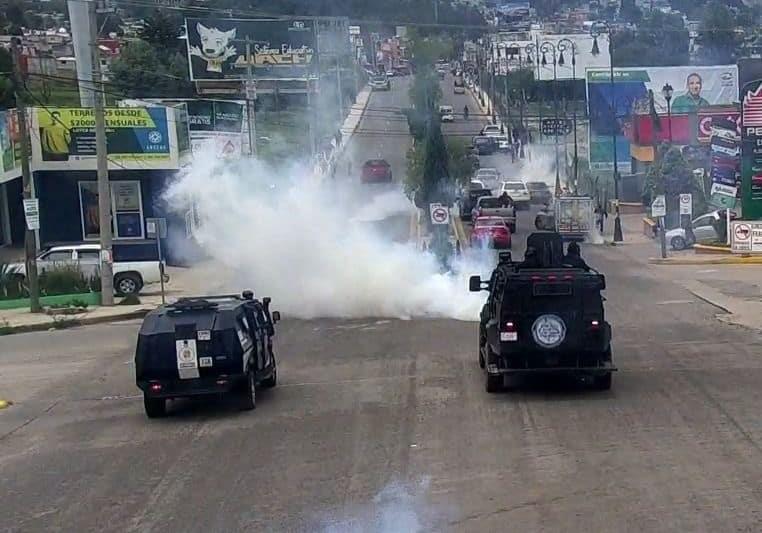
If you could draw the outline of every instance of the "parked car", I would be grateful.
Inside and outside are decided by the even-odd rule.
[[[471,246],[486,246],[497,249],[511,249],[511,232],[505,220],[501,217],[481,216],[475,220],[473,230],[470,238]]]
[[[440,105],[439,110],[440,118],[441,122],[454,122],[454,114],[452,106],[446,105]]]
[[[499,135],[494,137],[496,139],[498,152],[506,153],[512,151],[512,144],[506,135]]]
[[[124,242],[114,243],[112,250],[113,257],[114,291],[119,296],[138,294],[146,284],[159,283],[164,275],[164,282],[169,281],[169,276],[163,273],[163,266],[159,263],[155,241],[140,240],[128,243]],[[98,275],[100,268],[100,243],[67,243],[47,246],[37,257],[37,268],[40,273],[58,266],[75,265],[86,276]],[[16,275],[25,276],[26,268],[24,263],[10,265]]]
[[[484,181],[487,185],[489,181],[490,182],[495,182],[499,180],[501,175],[497,169],[493,167],[483,167],[478,170],[475,178]]]
[[[514,200],[517,209],[528,209],[531,202],[531,195],[525,183],[519,180],[513,180],[509,181],[504,181],[501,185],[499,194],[506,193]]]
[[[542,205],[550,203],[554,197],[545,182],[532,181],[534,182],[526,182],[526,186],[530,194],[530,200],[532,204],[538,204]]]
[[[694,219],[691,224],[693,239],[688,237],[685,229],[681,227],[667,231],[665,235],[666,241],[674,250],[682,250],[692,246],[696,243],[708,243],[726,238],[717,234],[716,227],[717,223],[725,216],[725,210],[716,210],[705,214]],[[732,220],[737,219],[737,214],[731,210],[730,215]]]
[[[383,90],[387,91],[391,90],[391,82],[386,74],[379,75],[375,75],[370,78],[368,83],[370,87],[373,91],[379,90]]]
[[[387,161],[383,159],[375,159],[373,160],[369,160],[364,163],[362,168],[361,179],[361,183],[391,183],[393,179],[391,167]]]
[[[500,125],[488,124],[483,127],[480,133],[484,136],[494,137],[502,135]]]
[[[473,140],[473,145],[477,150],[479,155],[491,155],[495,153],[497,149],[497,144],[493,137],[483,136],[476,136]]]

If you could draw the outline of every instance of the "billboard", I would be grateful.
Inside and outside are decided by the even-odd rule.
[[[679,67],[615,68],[612,85],[610,71],[606,69],[587,69],[586,73],[590,126],[590,170],[613,170],[614,142],[616,143],[617,162],[620,173],[629,173],[631,169],[630,143],[626,135],[627,131],[632,129],[633,115],[648,113],[648,90],[653,90],[656,113],[667,115],[667,103],[662,94],[662,88],[669,83],[674,90],[670,111],[675,115],[697,115],[702,109],[714,106],[729,105],[737,101],[738,87],[738,68],[734,65],[727,66]]]
[[[243,81],[246,77],[247,59],[245,55],[247,39],[250,44],[251,54],[249,61],[253,67],[253,74],[256,79],[304,79],[313,76],[317,68],[316,31],[313,19],[291,20],[226,19],[220,18],[186,18],[188,61],[191,81],[205,81],[224,80]]]
[[[0,153],[2,160],[0,163],[0,183],[13,179],[21,175],[21,162],[20,153],[21,149],[18,122],[15,109],[0,111]]]
[[[136,107],[132,108],[106,108],[104,112],[106,121],[106,134],[110,169],[169,169],[177,167],[178,153],[178,142],[176,130],[168,127],[168,114],[174,119],[174,110],[162,107]],[[92,108],[34,108],[32,116],[32,165],[35,170],[92,170],[96,168],[96,152],[94,112]]]

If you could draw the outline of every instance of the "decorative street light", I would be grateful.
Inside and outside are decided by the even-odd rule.
[[[614,50],[614,30],[606,21],[597,21],[592,24],[590,33],[593,38],[593,44],[591,52],[593,56],[599,55],[600,51],[597,38],[603,34],[608,34],[608,47],[610,66],[610,90],[613,105],[617,105],[613,102],[615,93],[614,86],[614,68],[613,64]],[[615,213],[614,242],[621,242],[623,239],[619,206],[619,179],[616,137],[618,128],[615,126],[612,130],[613,158],[613,163],[615,194],[616,204]],[[614,109],[614,117],[616,121],[616,109]]]
[[[672,136],[671,115],[671,101],[674,91],[672,86],[667,82],[662,89],[662,94],[667,104],[668,122],[669,142],[671,146],[673,140]]]
[[[547,66],[547,61],[546,54],[552,54],[553,74],[553,89],[554,111],[555,126],[554,131],[555,157],[556,176],[555,183],[555,193],[558,198],[561,193],[558,142],[558,113],[557,74],[557,48],[555,44],[549,41],[541,42],[540,49],[542,56],[541,62],[543,66]]]
[[[568,50],[571,52],[572,78],[572,96],[573,118],[574,161],[573,166],[573,176],[575,193],[577,192],[578,182],[578,150],[577,127],[577,120],[576,105],[577,101],[576,80],[576,60],[577,48],[575,42],[565,37],[558,42],[559,56],[558,64],[563,66],[565,63],[564,52]]]

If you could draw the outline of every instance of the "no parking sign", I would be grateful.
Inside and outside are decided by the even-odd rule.
[[[430,215],[432,224],[438,225],[442,225],[449,224],[449,209],[441,204],[437,203],[431,203],[430,206]]]

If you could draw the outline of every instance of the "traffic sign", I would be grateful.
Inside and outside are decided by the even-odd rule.
[[[762,222],[756,221],[731,221],[731,249],[733,253],[762,253]]]
[[[449,224],[449,209],[445,206],[441,204],[437,203],[431,203],[430,206],[430,212],[431,220],[432,224],[438,225],[442,225]]]
[[[571,120],[567,119],[560,119],[551,118],[547,119],[543,119],[541,125],[541,131],[544,136],[554,136],[558,135],[561,136],[570,134],[573,130],[573,124]]]
[[[657,195],[654,199],[651,205],[651,217],[662,217],[666,216],[666,202],[665,195]]]
[[[685,194],[680,194],[680,215],[685,215],[692,216],[692,194],[689,193]]]

